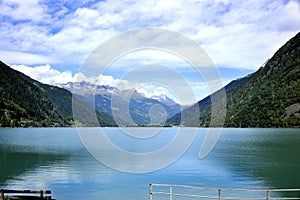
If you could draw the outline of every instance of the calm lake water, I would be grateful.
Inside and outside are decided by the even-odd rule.
[[[214,187],[257,189],[268,188],[300,188],[300,129],[223,129],[221,137],[212,152],[204,159],[198,159],[198,153],[207,129],[199,129],[191,146],[178,160],[168,167],[150,173],[127,173],[112,169],[102,164],[97,160],[86,150],[79,137],[75,128],[30,128],[20,129],[0,129],[0,188],[7,189],[51,189],[53,197],[59,200],[75,199],[127,200],[131,199],[142,200],[148,199],[149,183],[164,183],[181,184]],[[137,150],[141,152],[154,150],[161,147],[173,138],[178,129],[174,128],[166,128],[151,138],[159,141],[147,143],[145,138],[133,142],[132,137],[125,135],[117,128],[105,128],[106,132],[109,138],[120,147]],[[137,131],[144,132],[146,128],[136,128]],[[155,157],[153,162],[163,158]],[[128,160],[128,165],[135,164]],[[119,158],[115,158],[117,163]]]

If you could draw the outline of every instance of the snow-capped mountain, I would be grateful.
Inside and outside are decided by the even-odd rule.
[[[123,94],[127,92],[126,90],[122,91],[121,91],[114,87],[106,85],[97,85],[87,82],[83,81],[81,82],[75,82],[61,83],[57,83],[56,86],[62,88],[66,89],[73,93],[81,95],[92,94],[117,94],[121,92]],[[148,98],[159,101],[160,102],[166,105],[172,106],[178,104],[173,99],[169,97],[165,94],[160,94],[158,95],[154,95]],[[145,94],[141,93],[137,91],[134,92],[130,92],[132,90],[128,90],[128,91],[134,95],[137,95],[146,98]]]
[[[78,99],[86,105],[97,110],[97,111],[109,114],[113,116],[115,121],[119,124],[126,125],[134,125],[138,124],[141,125],[165,123],[163,119],[169,118],[180,112],[180,105],[170,98],[165,95],[155,95],[149,98],[144,95],[143,93],[139,92],[134,89],[124,90],[120,90],[111,86],[97,85],[85,82],[76,82],[72,83],[62,84],[57,84],[58,87],[64,88],[72,92],[76,97]]]
[[[177,104],[174,100],[170,98],[165,94],[162,94],[158,95],[154,95],[150,97],[150,98],[158,101],[167,105],[168,105],[172,106]]]
[[[87,94],[104,94],[108,93],[111,94],[116,90],[118,90],[114,87],[105,85],[97,85],[83,81],[81,82],[75,82],[61,83],[57,83],[56,86],[59,87],[66,89],[73,93],[82,95]]]

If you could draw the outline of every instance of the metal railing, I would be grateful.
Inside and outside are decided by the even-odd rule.
[[[260,189],[262,190],[254,189],[245,189],[223,188],[213,188],[194,186],[183,185],[167,184],[155,184],[151,183],[149,188],[150,200],[154,200],[153,195],[164,195],[166,199],[173,200],[177,197],[192,198],[206,199],[227,200],[300,200],[300,189]]]

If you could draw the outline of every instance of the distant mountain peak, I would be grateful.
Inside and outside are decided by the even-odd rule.
[[[84,94],[93,94],[102,93],[100,94],[107,93],[113,93],[116,88],[108,85],[97,85],[93,83],[91,83],[84,81],[80,81],[82,82],[76,82],[60,83],[56,83],[56,85],[55,86],[69,90],[70,92],[83,95]]]
[[[113,94],[122,96],[125,98],[137,98],[135,99],[143,98],[147,98],[151,99],[156,100],[166,105],[172,106],[177,104],[174,100],[165,94],[155,94],[149,97],[148,97],[143,93],[133,89],[120,90],[114,87],[106,85],[98,85],[84,81],[80,81],[82,82],[77,82],[59,83],[55,85],[58,87],[63,88],[68,90],[73,93],[82,95],[89,94]]]
[[[173,105],[177,104],[173,99],[169,97],[165,94],[161,93],[163,94],[156,95],[152,95],[150,98],[158,101],[167,105]]]

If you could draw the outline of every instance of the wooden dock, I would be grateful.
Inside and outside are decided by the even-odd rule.
[[[51,191],[49,190],[7,190],[1,189],[0,192],[0,200],[54,200],[51,196]]]

